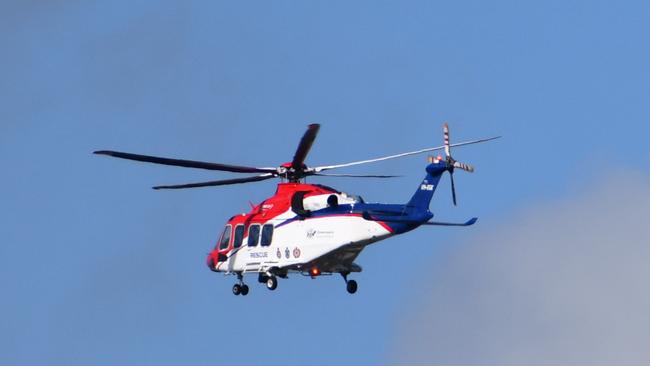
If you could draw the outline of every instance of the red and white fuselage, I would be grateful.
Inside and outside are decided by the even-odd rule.
[[[347,273],[360,271],[360,267],[352,262],[365,246],[393,235],[392,227],[380,221],[367,220],[357,208],[365,203],[358,197],[346,194],[321,185],[294,183],[282,183],[278,185],[276,194],[253,208],[249,213],[235,216],[229,220],[215,248],[208,256],[208,265],[215,271],[230,273],[268,272],[273,271],[285,272],[294,271],[318,273],[325,272],[334,272]],[[304,214],[299,214],[292,202],[299,193]],[[327,260],[328,253],[332,255],[332,260]]]

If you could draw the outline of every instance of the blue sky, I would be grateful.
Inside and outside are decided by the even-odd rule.
[[[223,2],[125,1],[98,2],[9,0],[0,5],[0,163],[4,171],[0,192],[0,311],[0,363],[19,365],[46,361],[50,364],[223,363],[282,364],[385,363],[408,305],[419,298],[422,284],[432,281],[430,267],[444,263],[460,239],[485,226],[504,225],[521,210],[575,195],[604,177],[631,171],[646,174],[650,166],[647,138],[650,131],[650,44],[647,1],[454,2],[314,1],[300,3],[284,1]],[[217,162],[272,166],[288,161],[308,123],[323,124],[307,164],[332,164],[439,145],[444,120],[450,122],[453,141],[503,134],[497,142],[457,150],[454,156],[477,166],[476,174],[456,174],[459,207],[453,208],[446,179],[434,198],[432,209],[439,219],[457,220],[480,216],[476,229],[422,229],[368,248],[358,260],[365,270],[357,276],[359,293],[349,296],[340,277],[282,280],[275,294],[255,284],[247,298],[231,296],[232,278],[210,273],[203,261],[226,219],[273,194],[275,182],[161,193],[148,188],[155,184],[191,182],[228,176],[172,167],[151,166],[90,155],[93,150],[110,149]],[[426,159],[422,156],[345,171],[404,175],[392,181],[321,179],[324,183],[377,202],[406,202],[420,181]]]

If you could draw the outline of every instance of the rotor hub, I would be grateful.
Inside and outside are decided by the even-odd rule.
[[[286,162],[279,166],[276,171],[278,176],[282,178],[288,179],[289,181],[296,182],[303,178],[307,175],[309,170],[306,164],[301,164],[298,169],[295,168],[292,162]]]

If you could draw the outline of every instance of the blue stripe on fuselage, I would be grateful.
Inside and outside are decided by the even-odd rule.
[[[295,216],[276,225],[276,227],[284,226],[296,221],[338,216],[347,215],[357,215],[361,216],[365,214],[378,218],[375,220],[368,220],[382,222],[391,228],[394,234],[400,234],[414,229],[430,219],[434,216],[428,211],[413,210],[413,209],[401,204],[380,204],[376,203],[370,204],[363,203],[353,204],[345,204],[334,207],[329,207],[310,212],[310,216]],[[399,220],[408,222],[395,222]]]

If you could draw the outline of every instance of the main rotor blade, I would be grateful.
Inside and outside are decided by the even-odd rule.
[[[216,186],[228,185],[244,183],[260,181],[269,179],[275,176],[272,174],[263,174],[263,175],[241,178],[222,180],[204,182],[185,184],[178,185],[174,185],[156,186],[152,188],[156,190],[163,189],[175,189],[194,188]]]
[[[179,159],[174,159],[143,155],[114,151],[103,150],[99,151],[95,151],[94,154],[105,155],[125,159],[151,163],[192,168],[196,168],[210,170],[225,171],[239,173],[269,173],[277,171],[273,168],[260,168],[213,163]]]
[[[343,177],[364,178],[394,178],[401,177],[403,176],[391,175],[365,175],[343,174],[326,174],[316,173],[314,174],[309,174],[311,175],[329,177]]]
[[[307,155],[308,154],[320,128],[320,124],[310,124],[307,130],[303,136],[294,155],[292,162],[292,168],[297,171],[302,170],[303,165]]]
[[[446,147],[444,145],[442,146],[427,148],[415,151],[408,152],[387,156],[378,158],[359,161],[341,164],[325,166],[314,167],[309,169],[317,172],[332,169],[370,163],[414,155],[432,151],[442,150]],[[480,143],[489,141],[497,139],[502,136],[497,136],[488,138],[463,142],[452,144],[448,146],[452,147],[456,147]]]

